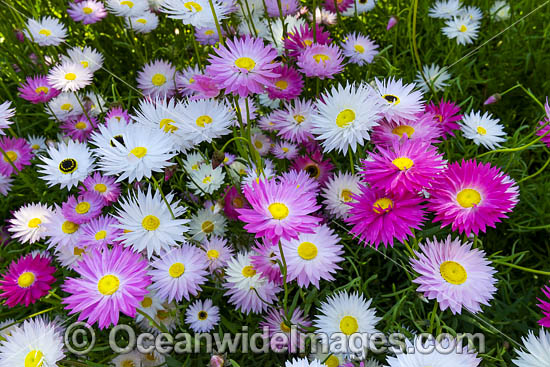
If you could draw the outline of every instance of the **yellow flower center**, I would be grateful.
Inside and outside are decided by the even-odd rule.
[[[136,20],[137,23],[144,24],[144,26],[147,22],[147,20],[143,18],[140,18]]]
[[[340,366],[340,362],[338,358],[334,355],[330,355],[326,361],[323,363],[328,367],[336,367]]]
[[[339,325],[340,327],[341,332],[342,332],[347,335],[350,335],[358,331],[359,327],[358,324],[357,319],[352,316],[344,316],[341,320]]]
[[[352,200],[352,193],[350,190],[344,189],[341,193],[341,200],[344,202],[351,202]]]
[[[295,121],[296,121],[297,124],[301,124],[304,120],[305,122],[305,117],[302,115],[298,115],[298,114],[293,116]]]
[[[28,223],[28,227],[31,228],[37,228],[41,223],[41,219],[39,218],[32,218]]]
[[[134,5],[132,1],[125,0],[120,2],[120,5],[125,5],[129,7],[129,8],[133,8]]]
[[[213,35],[215,34],[214,30],[209,30],[211,29],[207,30],[203,33],[208,36]]]
[[[243,68],[249,70],[247,71],[251,71],[255,66],[255,62],[251,58],[245,57],[240,57],[235,61],[235,65],[239,68]]]
[[[477,129],[476,128],[478,134],[483,136],[487,134],[487,130],[481,126],[478,126]]]
[[[68,174],[73,172],[77,170],[78,165],[76,160],[71,158],[68,158],[61,161],[58,168],[64,174]]]
[[[18,282],[19,287],[23,288],[27,288],[34,284],[35,279],[35,275],[31,272],[23,272],[18,278],[17,282]]]
[[[309,39],[307,39],[302,42],[306,45],[304,46],[311,46],[313,43],[313,41]]]
[[[291,329],[284,321],[280,323],[280,328],[283,332],[288,333],[292,330]]]
[[[358,44],[356,44],[355,46],[354,44],[354,49],[359,53],[363,54],[365,50],[363,46]]]
[[[166,83],[166,78],[163,74],[157,73],[153,75],[152,79],[152,83],[156,86],[160,86]]]
[[[391,104],[396,105],[400,103],[400,99],[397,96],[389,94],[387,94],[382,96],[385,100]]]
[[[160,224],[160,220],[155,216],[151,215],[147,215],[142,221],[142,226],[145,230],[149,231],[153,231],[157,229],[158,228]]]
[[[79,130],[83,130],[87,128],[87,124],[83,121],[79,121],[76,125],[75,123],[75,128]]]
[[[76,74],[71,72],[70,72],[66,74],[65,77],[66,80],[72,81],[76,79]]]
[[[198,12],[202,11],[202,8],[198,3],[191,1],[189,2],[184,3],[184,6],[190,11],[194,11]]]
[[[86,250],[76,247],[73,250],[73,254],[76,256],[81,256],[85,251]]]
[[[172,124],[176,123],[175,122],[175,121],[169,118],[164,118],[159,122],[160,128],[164,130],[166,132],[172,133],[178,130],[178,128]]]
[[[254,144],[257,149],[261,149],[263,147],[263,143],[259,140],[256,140],[254,143]]]
[[[213,120],[210,116],[206,115],[201,115],[203,116],[199,116],[196,120],[196,125],[200,127],[205,127],[205,124],[209,124],[213,122]]]
[[[65,103],[60,106],[61,110],[68,111],[72,110],[73,108],[72,104],[68,103]]]
[[[215,259],[219,258],[220,254],[218,250],[214,249],[212,249],[207,252],[207,257],[212,260],[213,259]]]
[[[465,26],[467,25],[461,25],[460,29],[458,30],[461,32],[465,32],[469,29]]]
[[[136,367],[135,362],[129,359],[122,361],[121,366],[122,367]]]
[[[42,352],[38,350],[31,350],[26,356],[24,362],[24,367],[41,367],[43,364],[44,360],[44,356]]]
[[[344,109],[337,115],[336,122],[337,126],[341,128],[345,127],[355,120],[356,116],[354,111],[350,109]]]
[[[403,170],[410,169],[414,164],[413,160],[409,159],[411,158],[404,157],[401,157],[394,159],[392,162],[397,168],[403,171]]]
[[[211,176],[207,176],[202,180],[203,184],[207,184],[212,182],[212,180]]]
[[[53,33],[50,30],[46,29],[41,29],[38,33],[42,35],[47,36],[47,37],[51,35]]]
[[[105,230],[101,230],[97,232],[94,237],[97,241],[105,239],[107,235],[107,232]]]
[[[310,242],[302,242],[298,247],[297,251],[299,256],[303,259],[306,260],[311,260],[315,258],[316,258],[318,251],[317,247],[312,243]]]
[[[478,205],[481,201],[481,194],[477,191],[473,189],[462,189],[457,195],[457,200],[459,204],[460,205],[465,208],[470,208]]]
[[[147,151],[148,150],[144,147],[135,147],[129,152],[132,154],[136,157],[141,159],[142,158],[146,155]]]
[[[34,150],[37,150],[41,147],[37,144],[34,144],[30,147]]]
[[[49,92],[49,88],[44,86],[40,86],[35,89],[35,93],[38,94],[42,93],[47,94]]]
[[[169,275],[173,278],[177,278],[181,277],[184,273],[185,272],[185,268],[184,264],[178,262],[173,264],[172,264],[169,269]]]
[[[253,277],[255,274],[256,276],[256,271],[252,266],[248,265],[243,268],[242,271],[243,276],[248,277]]]
[[[89,7],[85,6],[87,7],[83,7],[82,10],[85,14],[91,14],[93,11],[93,9]]]
[[[90,208],[91,207],[89,203],[84,201],[77,204],[77,205],[75,208],[76,213],[81,214],[87,214]]]
[[[210,221],[207,220],[202,223],[201,228],[203,232],[208,234],[213,232],[214,228],[214,223]]]
[[[287,217],[289,213],[289,209],[286,205],[282,203],[276,202],[277,203],[273,203],[268,206],[268,209],[273,218],[277,220],[281,220]]]
[[[4,157],[4,161],[6,162],[10,162],[8,161],[14,162],[17,160],[18,156],[16,152],[14,151],[7,151],[5,156]]]
[[[391,199],[383,197],[375,201],[372,208],[375,213],[379,214],[389,209],[391,210],[393,207],[393,202]]]
[[[151,307],[152,303],[153,303],[151,298],[149,297],[145,297],[141,303],[142,307],[146,308]]]
[[[67,234],[71,234],[75,232],[79,229],[79,225],[73,222],[69,221],[65,221],[62,225],[62,231]]]
[[[101,294],[105,295],[105,296],[114,294],[118,289],[120,284],[120,282],[119,278],[114,275],[105,275],[99,280],[98,285],[98,289]]]
[[[80,61],[81,65],[85,68],[87,68],[89,65],[90,64],[86,61]]]
[[[99,183],[94,186],[94,190],[100,193],[102,193],[106,192],[107,188],[107,186],[106,185],[102,183]]]
[[[407,125],[402,125],[395,127],[392,131],[392,133],[401,137],[405,134],[409,137],[407,138],[411,138],[411,137],[415,131],[416,130],[412,127]]]
[[[198,315],[198,319],[202,321],[207,319],[208,315],[208,313],[206,311],[202,310],[200,311],[199,311]]]
[[[289,150],[289,148],[285,147],[283,147],[281,148],[283,152],[287,153]]]
[[[325,62],[331,59],[330,58],[330,57],[324,54],[315,54],[314,56],[313,54],[313,59],[318,63],[322,62],[321,61]]]
[[[442,277],[449,283],[457,285],[463,284],[467,279],[467,273],[464,267],[458,263],[453,261],[444,261],[440,266],[440,272]]]
[[[288,87],[288,82],[284,80],[278,80],[275,84],[276,87],[282,90],[286,90]]]

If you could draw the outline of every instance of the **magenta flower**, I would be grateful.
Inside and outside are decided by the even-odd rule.
[[[37,75],[33,77],[27,77],[25,82],[18,87],[18,91],[20,92],[20,97],[34,104],[48,102],[55,97],[59,95],[61,91],[51,86],[51,85],[48,81],[46,76],[41,75]]]
[[[279,180],[281,184],[286,185],[295,186],[305,192],[310,192],[317,196],[319,189],[319,182],[310,176],[308,172],[304,170],[289,169],[289,170],[283,173],[282,174]]]
[[[544,316],[540,321],[539,319],[539,324],[544,327],[550,328],[550,302],[548,301],[543,300],[539,298],[538,300],[541,302],[538,306],[541,309]],[[542,288],[542,290],[543,294],[550,300],[550,286],[546,286]]]
[[[108,112],[105,117],[105,125],[109,125],[109,122],[114,121],[123,121],[127,123],[129,123],[131,120],[127,110],[125,110],[120,107],[112,107]]]
[[[84,114],[71,118],[63,122],[60,127],[69,137],[82,143],[86,142],[93,130],[97,125],[98,122],[96,118],[92,116],[88,117]]]
[[[120,246],[115,246],[110,250],[101,252],[94,250],[89,254],[85,255],[75,268],[80,277],[76,278],[68,277],[61,288],[70,295],[61,302],[66,305],[65,309],[70,310],[69,315],[79,313],[78,320],[81,321],[85,320],[92,325],[97,322],[100,329],[118,324],[120,312],[131,317],[135,317],[137,308],[141,307],[141,303],[148,292],[147,288],[151,283],[150,277],[146,273],[147,263],[140,255]]]
[[[98,216],[100,217],[94,218],[80,226],[81,232],[79,239],[80,245],[88,250],[96,249],[100,250],[104,250],[108,249],[108,245],[111,245],[117,243],[116,239],[122,235],[123,231],[124,230],[114,227],[119,224],[118,220],[111,216]]]
[[[69,7],[67,10],[67,12],[71,18],[75,21],[82,21],[83,24],[92,24],[97,22],[107,16],[107,12],[104,7],[102,2],[93,0],[85,0],[83,1],[76,1],[69,3]]]
[[[324,7],[330,11],[333,12],[337,12],[342,13],[344,12],[350,7],[354,4],[354,0],[324,0]],[[335,4],[335,2],[338,8],[339,9],[336,9]]]
[[[226,45],[214,49],[217,55],[211,55],[209,59],[210,65],[207,66],[206,71],[220,87],[225,89],[225,94],[235,93],[242,97],[246,97],[250,94],[260,94],[264,92],[265,86],[272,86],[272,79],[280,76],[273,70],[279,65],[274,61],[277,56],[277,52],[273,47],[264,45],[264,41],[259,38],[245,37],[241,39],[236,38],[226,41]]]
[[[297,158],[293,161],[292,168],[299,171],[302,170],[306,171],[307,173],[321,185],[328,180],[334,167],[330,160],[331,159],[323,160],[323,154],[318,150],[314,150],[313,152],[307,155],[303,156]]]
[[[290,57],[297,57],[307,48],[311,46],[315,42],[318,44],[325,45],[331,43],[330,33],[324,29],[321,25],[317,24],[316,27],[316,36],[315,34],[316,41],[314,41],[312,28],[307,24],[299,26],[301,27],[296,28],[294,32],[290,33],[286,39],[284,39],[284,48],[289,51],[288,53]]]
[[[11,263],[6,273],[0,283],[1,297],[6,298],[5,304],[10,308],[20,304],[26,307],[34,303],[43,296],[47,295],[52,285],[56,280],[53,276],[56,269],[51,264],[51,258],[38,252],[34,252],[26,255]]]
[[[270,99],[277,99],[275,98],[285,99],[289,101],[295,99],[301,94],[304,84],[302,77],[298,72],[298,71],[291,67],[286,65],[278,66],[272,71],[280,75],[272,80],[272,85],[267,87],[267,92]]]
[[[478,163],[473,160],[452,163],[432,184],[432,188],[428,190],[430,194],[429,209],[436,214],[434,222],[441,221],[441,228],[452,223],[452,229],[468,235],[472,232],[477,235],[479,231],[485,232],[487,226],[494,228],[496,223],[507,217],[506,213],[511,212],[519,200],[519,190],[514,180],[489,163]]]
[[[10,161],[14,164],[16,168],[20,171],[26,166],[30,165],[31,159],[33,154],[32,152],[32,148],[26,140],[22,138],[14,138],[3,136],[0,139],[0,146],[4,151],[6,153],[7,157],[0,153],[0,174],[6,176],[10,176],[11,174],[16,172]]]
[[[361,241],[364,241],[364,245],[374,245],[376,249],[382,242],[386,247],[389,245],[393,247],[394,239],[400,242],[406,239],[408,235],[412,235],[411,229],[420,229],[421,224],[425,219],[425,212],[421,197],[404,191],[402,194],[392,193],[387,193],[383,190],[372,189],[361,185],[361,192],[359,196],[351,195],[355,201],[346,203],[351,206],[349,213],[349,217],[344,220],[353,226],[351,232],[355,237],[359,237]]]
[[[540,121],[539,123],[541,127],[536,133],[536,135],[540,136],[544,136],[541,138],[541,142],[545,143],[549,148],[550,146],[550,106],[548,102],[548,97],[546,100],[545,106],[546,116],[544,121]]]
[[[443,131],[454,137],[454,130],[459,130],[460,126],[456,122],[461,120],[463,116],[460,113],[460,107],[453,102],[447,102],[442,99],[438,106],[435,105],[433,101],[427,106],[425,111],[434,115],[435,115],[435,119],[439,124]],[[445,134],[442,138],[446,139]]]
[[[363,161],[362,166],[364,178],[372,187],[393,192],[401,193],[406,192],[417,193],[423,189],[429,187],[431,182],[443,171],[446,162],[443,159],[443,155],[438,153],[435,147],[425,142],[416,140],[402,139],[404,140],[393,140],[389,147],[377,146],[377,153],[369,153],[369,159]]]
[[[238,220],[239,213],[236,211],[239,209],[245,208],[250,208],[250,206],[244,197],[235,186],[230,186],[232,187],[227,188],[224,197],[224,212],[227,217],[234,220]]]
[[[62,212],[65,218],[73,223],[80,224],[84,223],[100,215],[101,211],[104,206],[104,202],[102,198],[95,193],[91,192],[87,192],[82,195],[78,195],[78,199],[71,195],[66,202],[62,204]]]
[[[187,89],[196,93],[191,98],[192,100],[201,99],[205,99],[214,98],[218,96],[221,89],[217,82],[209,75],[204,75],[198,74],[194,76],[193,81],[187,88]]]
[[[307,327],[311,327],[312,323],[304,314],[300,308],[295,308],[289,320],[285,320],[284,310],[281,308],[270,308],[260,325],[262,329],[267,328],[271,348],[275,351],[287,351],[291,353],[298,353],[300,347],[305,346],[305,340],[307,332]],[[281,335],[286,333],[286,339],[281,337],[272,337],[276,334]],[[292,332],[292,327],[296,328],[296,332]]]
[[[84,187],[80,187],[80,194],[82,195],[87,192],[92,192],[96,194],[102,198],[105,205],[115,202],[118,198],[121,192],[120,188],[120,184],[116,182],[116,178],[109,176],[102,176],[100,172],[95,172],[86,178],[83,182]]]
[[[280,17],[279,5],[279,1],[280,1],[282,13],[284,15],[282,16],[293,15],[298,12],[300,3],[298,0],[265,0],[266,10],[270,18],[271,17]]]
[[[412,120],[382,120],[378,125],[373,128],[372,141],[375,145],[391,145],[392,140],[406,139],[423,141],[431,144],[435,143],[439,143],[439,139],[444,133],[439,123],[432,113],[419,113],[417,118]]]
[[[253,268],[265,278],[277,285],[283,285],[283,278],[277,260],[282,263],[280,255],[278,252],[278,245],[269,242],[261,241],[262,242],[256,241],[256,245],[252,249],[253,251],[250,257]]]
[[[492,95],[484,101],[483,105],[489,105],[497,102],[501,100],[502,96],[500,94],[496,93]]]
[[[391,16],[388,21],[387,28],[386,26],[386,31],[388,31],[395,26],[398,22],[398,18],[394,16]]]
[[[251,205],[253,209],[238,209],[239,219],[246,223],[244,227],[249,233],[253,233],[258,237],[265,237],[273,243],[277,243],[282,238],[288,240],[296,238],[302,233],[313,233],[315,227],[321,219],[310,215],[320,208],[313,194],[304,192],[297,187],[284,185],[272,180],[260,179],[244,186],[243,191],[246,198]]]
[[[340,73],[343,69],[344,59],[341,51],[338,46],[333,44],[325,45],[316,43],[308,47],[298,56],[297,65],[300,71],[308,77],[318,77],[321,79],[328,78],[332,79],[334,75]]]

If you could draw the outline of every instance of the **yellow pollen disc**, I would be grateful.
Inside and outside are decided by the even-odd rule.
[[[106,238],[107,234],[108,233],[104,230],[101,230],[97,232],[94,237],[96,241],[97,239],[98,241]]]
[[[302,242],[298,247],[297,251],[299,256],[303,259],[306,260],[311,260],[315,258],[316,258],[318,251],[317,247],[312,243],[310,242]]]
[[[49,36],[53,33],[50,30],[46,29],[41,29],[38,33],[43,35],[45,36]]]
[[[107,296],[107,295],[111,295],[115,293],[118,289],[120,284],[120,282],[119,278],[113,275],[105,275],[99,280],[98,285],[98,289],[100,293]]]
[[[65,79],[71,81],[75,80],[76,78],[76,74],[71,72],[65,75]]]
[[[76,213],[81,214],[87,214],[91,206],[90,205],[88,202],[79,202],[75,208]]]
[[[181,277],[184,273],[185,272],[185,268],[184,264],[178,262],[173,264],[172,264],[169,269],[169,275],[173,278],[177,278]]]
[[[194,11],[198,12],[202,11],[202,8],[198,3],[191,1],[189,2],[184,3],[184,6],[190,11]]]
[[[355,120],[356,116],[354,111],[350,109],[343,109],[337,116],[336,121],[336,125],[341,128],[345,127]]]
[[[91,14],[93,11],[93,9],[89,7],[83,7],[82,10],[85,14]]]
[[[324,62],[330,60],[330,57],[326,55],[322,54],[315,54],[317,55],[313,55],[313,59],[318,63],[320,63],[322,61]]]
[[[154,74],[152,78],[152,83],[156,86],[160,86],[166,83],[166,78],[163,74],[157,73],[158,74]]]
[[[457,195],[457,200],[459,204],[460,205],[465,208],[470,208],[478,205],[481,201],[481,196],[479,192],[473,189],[462,189]]]
[[[210,116],[206,115],[201,115],[203,116],[199,116],[196,120],[196,125],[200,127],[205,127],[205,124],[209,124],[213,122],[213,120]]]
[[[71,234],[75,232],[79,229],[79,225],[73,222],[69,221],[65,221],[62,225],[62,231],[67,234]]]
[[[129,7],[129,8],[133,8],[134,5],[132,1],[125,0],[120,2],[120,5],[125,5]]]
[[[208,36],[213,35],[216,33],[212,30],[207,30],[203,33]]]
[[[102,193],[106,192],[107,188],[107,186],[105,184],[99,183],[94,186],[94,190],[100,193]]]
[[[72,110],[73,108],[72,104],[68,103],[67,103],[60,105],[61,110],[68,111]]]
[[[237,208],[242,208],[244,205],[243,199],[240,197],[235,197],[232,202],[233,206],[235,206]]]
[[[207,252],[207,257],[210,259],[218,259],[220,254],[218,250],[212,249]]]
[[[307,46],[311,46],[313,42],[312,40],[308,39],[304,40],[303,43]]]
[[[193,169],[191,170],[198,170],[199,166],[198,164],[194,164],[191,168]]]
[[[127,359],[129,360],[126,360],[122,361],[121,366],[122,367],[136,367],[134,361]]]
[[[256,140],[254,143],[254,144],[257,149],[261,149],[263,147],[263,143],[259,140]]]
[[[358,324],[357,319],[352,316],[345,316],[341,319],[340,324],[340,331],[347,335],[350,335],[358,331],[359,327]]]
[[[288,87],[288,82],[284,80],[278,80],[275,84],[276,87],[282,90],[286,90]]]
[[[49,88],[44,86],[40,86],[35,89],[35,93],[38,94],[42,93],[47,94],[49,92]]]
[[[164,118],[159,122],[160,128],[164,130],[165,132],[169,132],[172,133],[178,130],[178,128],[172,124],[176,123],[175,122],[175,121],[169,118]]]
[[[280,323],[280,327],[281,331],[286,332],[284,333],[288,333],[292,330],[291,329],[284,321]]]
[[[16,152],[14,151],[7,151],[5,156],[4,157],[4,161],[7,162],[12,161],[10,162],[15,162],[17,160],[18,156]],[[8,159],[9,157],[9,161]]]
[[[392,131],[392,133],[401,137],[405,134],[409,137],[407,138],[411,138],[411,137],[415,131],[416,130],[412,127],[407,125],[402,125],[395,127]]]
[[[344,189],[341,193],[341,200],[344,202],[351,202],[352,200],[352,192],[350,190]]]
[[[400,103],[400,99],[396,96],[394,95],[387,94],[382,96],[387,102],[391,104],[396,105]]]
[[[206,311],[202,310],[198,312],[198,316],[197,314],[199,320],[206,320],[208,316],[208,313]]]
[[[453,261],[444,261],[440,266],[440,272],[442,277],[449,283],[457,285],[463,284],[467,279],[467,273],[464,267],[458,263]]]
[[[213,232],[214,228],[214,223],[210,221],[207,220],[202,223],[201,228],[203,232],[208,234]]]
[[[338,358],[334,355],[330,355],[330,357],[323,363],[328,367],[338,367],[340,364],[340,362]]]
[[[251,277],[255,275],[256,275],[256,271],[253,267],[249,265],[250,266],[245,266],[242,271],[243,276],[247,277]]]
[[[289,150],[289,148],[285,147],[283,147],[281,148],[283,152],[287,153]]]
[[[142,221],[142,226],[145,230],[149,231],[153,231],[157,229],[158,228],[160,224],[160,220],[155,216],[151,215],[147,215]]]
[[[240,57],[242,58],[238,58],[235,62],[235,65],[239,68],[243,68],[249,70],[247,71],[251,71],[255,66],[255,62],[251,58],[245,57]]]
[[[75,128],[79,130],[83,130],[87,128],[87,124],[85,122],[81,121],[79,121],[76,125],[75,123]]]
[[[81,256],[85,251],[86,250],[76,247],[73,250],[73,254],[76,256]]]
[[[192,78],[190,78],[189,81],[190,84],[194,83],[196,81]]]
[[[478,134],[484,136],[482,135],[486,135],[487,131],[486,129],[481,126],[478,126],[476,130]]]
[[[381,198],[377,200],[376,200],[374,204],[373,205],[373,211],[378,214],[382,213],[389,209],[391,210],[393,207],[393,202],[391,199],[387,198]]]
[[[465,25],[461,25],[460,30],[459,28],[460,32],[466,32],[468,30],[466,26]]]
[[[35,275],[33,273],[29,272],[23,272],[18,278],[17,282],[18,282],[19,287],[23,288],[27,288],[34,284],[35,279]]]
[[[143,18],[140,18],[136,20],[137,23],[144,24],[144,26],[147,22],[147,20]]]
[[[302,115],[294,115],[293,117],[297,124],[301,124],[304,120],[305,122],[305,117]]]
[[[142,158],[146,155],[147,151],[148,150],[144,147],[135,147],[129,152],[132,154],[136,157],[138,158]]]
[[[30,147],[34,150],[37,150],[41,147],[37,144],[35,144]]]
[[[359,53],[363,54],[365,50],[363,46],[358,44],[356,44],[355,46],[354,44],[354,49]]]
[[[273,218],[277,220],[281,220],[287,217],[289,213],[289,209],[288,208],[285,204],[276,202],[277,203],[273,203],[268,206],[268,209]]]
[[[392,162],[397,168],[403,171],[403,170],[410,169],[414,164],[414,163],[410,158],[404,157],[401,157],[394,159]]]
[[[89,65],[90,64],[86,61],[80,61],[81,65],[85,68],[87,68]]]
[[[147,308],[151,306],[152,304],[153,303],[151,298],[149,297],[145,297],[141,303],[142,307]]]
[[[28,223],[28,227],[31,228],[37,228],[41,223],[41,219],[37,218],[32,218]]]
[[[203,184],[207,184],[212,182],[212,180],[211,176],[207,176],[202,180]]]
[[[152,361],[156,361],[156,358],[152,351],[151,353],[146,354],[145,357],[147,360]]]
[[[26,356],[24,362],[24,367],[39,367],[43,366],[44,358],[44,356],[42,352],[38,350],[31,350]]]

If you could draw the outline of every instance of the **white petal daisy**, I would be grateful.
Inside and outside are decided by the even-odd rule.
[[[225,173],[221,165],[213,169],[211,164],[202,164],[198,170],[193,170],[190,172],[190,180],[188,183],[188,187],[193,190],[196,195],[203,196],[207,194],[211,194],[220,188],[224,181],[225,177]]]
[[[355,16],[356,11],[358,15],[369,11],[375,8],[377,0],[357,0],[349,7],[342,13],[342,15],[347,16]],[[357,11],[354,9],[357,8]]]
[[[56,203],[54,213],[44,222],[45,231],[44,235],[48,238],[47,242],[50,248],[55,247],[59,249],[61,247],[69,247],[73,250],[78,243],[81,232],[79,225],[66,219],[63,214],[61,208]],[[79,250],[77,251],[73,251],[73,255],[78,256],[83,253]]]
[[[132,28],[136,33],[149,33],[158,27],[158,16],[150,11],[146,11],[139,15],[132,17],[126,18],[126,24],[128,28]]]
[[[315,359],[310,362],[307,358],[298,359],[296,358],[285,362],[285,367],[323,367],[328,366],[327,364],[323,364],[320,360],[316,359]]]
[[[149,9],[148,0],[106,0],[106,6],[110,12],[117,16],[128,17],[137,16]]]
[[[26,36],[41,46],[56,46],[63,42],[67,35],[64,25],[57,19],[49,16],[43,17],[39,20],[29,19],[27,22],[27,26],[24,32]]]
[[[138,86],[142,91],[144,95],[152,97],[170,97],[174,95],[176,90],[176,86],[174,81],[176,70],[169,62],[160,59],[152,61],[144,66],[143,69],[138,72],[137,80]]]
[[[482,145],[488,149],[493,150],[501,146],[500,143],[506,141],[506,139],[502,137],[506,135],[498,118],[493,118],[489,112],[485,112],[482,116],[480,111],[475,112],[471,111],[470,113],[464,116],[461,122],[459,122],[462,131],[465,137],[474,141],[476,145]]]
[[[214,25],[215,21],[208,0],[165,0],[161,6],[160,11],[168,14],[168,18],[179,19],[185,24],[189,24],[195,27],[208,27]],[[217,18],[220,22],[227,17],[229,9],[221,2],[217,0],[212,1]]]
[[[11,225],[8,229],[8,231],[13,233],[11,237],[17,238],[19,242],[32,244],[44,238],[46,229],[44,224],[54,212],[46,205],[33,203],[23,206],[13,214],[14,218],[9,221]]]
[[[103,64],[103,55],[96,50],[86,45],[84,48],[77,46],[72,48],[67,51],[67,56],[63,56],[61,60],[64,63],[70,61],[81,64],[85,68],[89,70],[93,73],[101,68]]]
[[[157,296],[156,292],[149,287],[149,292],[140,303],[140,305],[137,309],[148,315],[152,318],[154,318],[158,311],[165,309],[163,305],[163,300]],[[146,318],[142,314],[138,312],[136,315],[136,322],[140,322]]]
[[[74,93],[62,93],[48,102],[47,108],[45,108],[45,112],[49,115],[51,120],[56,119],[64,121],[72,117],[75,117],[83,114],[83,110],[77,98]]]
[[[226,218],[219,213],[215,213],[208,209],[201,209],[194,215],[193,215],[189,223],[190,233],[194,240],[202,241],[207,237],[212,235],[217,236],[223,236],[225,232]]]
[[[90,84],[92,80],[92,74],[90,70],[83,67],[80,63],[70,62],[65,62],[60,65],[54,67],[49,71],[48,78],[49,83],[54,87],[65,92],[74,92]]]
[[[111,364],[115,367],[136,367],[141,366],[141,361],[142,357],[141,353],[136,350],[135,350],[128,353],[119,355],[111,360]]]
[[[445,22],[445,26],[442,30],[443,34],[447,36],[450,39],[456,39],[457,43],[461,45],[471,44],[476,40],[478,36],[478,32],[480,23],[475,21],[471,20],[469,16],[460,16],[449,19]]]
[[[517,351],[519,358],[512,361],[517,367],[535,367],[550,366],[550,333],[541,328],[538,338],[531,330],[526,338],[522,338],[525,350]]]
[[[501,21],[506,20],[510,18],[510,6],[506,1],[502,0],[497,0],[490,9],[490,14],[496,19],[494,20]]]
[[[429,12],[429,16],[433,18],[449,19],[457,14],[460,10],[462,5],[460,0],[440,0],[435,2],[434,2],[430,8]]]
[[[219,308],[213,304],[212,299],[207,299],[203,301],[197,299],[193,304],[189,305],[186,311],[186,322],[194,332],[198,333],[211,331],[219,322],[220,318],[219,313]]]
[[[4,195],[2,196],[7,196],[12,186],[13,178],[5,176],[1,174],[0,175],[0,194]]]
[[[346,203],[355,202],[351,195],[359,195],[361,191],[359,185],[361,180],[357,175],[353,175],[350,173],[338,173],[330,178],[323,189],[322,197],[324,198],[323,204],[325,205],[327,210],[333,215],[341,219],[348,217],[348,213],[351,208],[352,207]]]
[[[398,121],[405,120],[411,120],[416,119],[416,115],[424,110],[424,103],[422,93],[414,89],[416,84],[403,84],[401,79],[395,80],[393,77],[382,81],[375,79],[377,90],[383,101],[383,105],[384,117],[388,120]]]
[[[11,116],[12,118],[15,114],[15,108],[11,108],[11,101],[6,101],[1,104],[0,105],[0,135],[5,135],[3,129],[7,128],[13,123],[11,120]]]
[[[440,91],[445,89],[448,85],[447,81],[449,80],[451,76],[446,67],[442,68],[435,64],[428,65],[424,64],[423,67],[423,73],[428,82],[435,91]],[[420,89],[425,93],[430,92],[430,88],[424,79],[419,71],[417,71],[416,77],[415,81]]]

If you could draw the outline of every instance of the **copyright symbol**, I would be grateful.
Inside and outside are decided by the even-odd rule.
[[[95,333],[92,326],[87,323],[83,322],[77,322],[70,325],[66,330],[64,335],[64,339],[65,345],[68,351],[74,354],[79,355],[84,355],[91,351],[95,344],[96,340]]]

